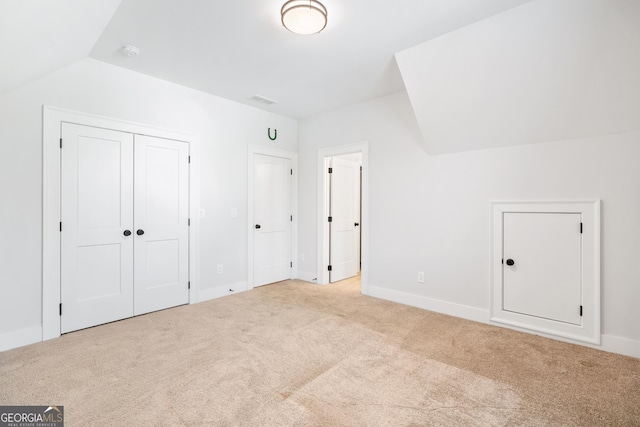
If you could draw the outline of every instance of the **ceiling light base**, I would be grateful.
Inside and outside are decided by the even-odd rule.
[[[321,32],[327,26],[327,9],[323,4],[316,0],[289,0],[282,6],[281,13],[281,19],[282,25],[290,31],[298,34],[307,35]]]

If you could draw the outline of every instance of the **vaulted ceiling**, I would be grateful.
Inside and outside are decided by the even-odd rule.
[[[290,117],[300,118],[403,90],[404,85],[394,58],[395,53],[527,2],[528,0],[322,0],[328,10],[329,24],[321,34],[302,36],[291,33],[281,26],[279,12],[284,0],[25,0],[2,0],[0,18],[0,57],[4,58],[0,71],[0,94],[88,56],[92,58]],[[142,51],[138,57],[128,57],[122,53],[122,45],[136,45]],[[277,104],[267,105],[250,99],[254,93],[276,100]]]

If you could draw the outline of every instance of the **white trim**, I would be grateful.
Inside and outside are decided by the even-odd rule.
[[[326,198],[327,191],[326,168],[327,158],[331,157],[361,152],[362,156],[362,202],[361,223],[362,243],[361,292],[368,295],[369,265],[369,232],[370,228],[369,215],[369,166],[368,141],[357,143],[318,149],[317,168],[317,215],[316,219],[317,227],[317,284],[329,284],[329,275],[326,267],[328,263],[328,225],[324,218],[328,217]]]
[[[42,327],[38,326],[0,334],[0,352],[40,342],[42,339]]]
[[[510,201],[506,202],[498,201],[491,202],[492,219],[491,300],[491,321],[515,327],[519,329],[539,332],[549,336],[562,337],[576,341],[599,345],[601,341],[600,268],[600,200],[588,200],[586,201]],[[584,227],[582,242],[582,303],[584,310],[580,326],[502,310],[503,290],[502,248],[503,236],[503,214],[509,212],[529,212],[574,213],[581,214]]]
[[[198,283],[199,220],[197,214],[199,206],[199,137],[195,134],[170,130],[129,121],[84,113],[44,105],[43,110],[43,268],[42,274],[43,294],[41,340],[47,340],[60,336],[60,322],[58,309],[60,302],[60,234],[59,230],[60,214],[60,150],[61,124],[65,122],[163,138],[188,142],[191,159],[189,179],[189,209],[191,221],[189,232],[189,280],[191,284],[189,295],[189,303],[195,303],[198,299],[197,291]]]
[[[198,302],[202,302],[211,300],[247,291],[248,289],[247,282],[239,282],[231,284],[217,286],[212,288],[202,289],[199,292],[199,298]]]
[[[298,173],[297,166],[298,153],[267,147],[249,145],[247,154],[248,176],[248,212],[247,227],[248,243],[247,247],[248,253],[248,272],[247,289],[250,290],[254,288],[254,263],[253,248],[254,244],[253,221],[253,214],[254,210],[253,201],[253,196],[254,192],[253,185],[253,164],[254,154],[257,154],[288,159],[291,161],[291,167],[293,171],[293,175],[291,193],[291,210],[293,217],[291,233],[291,253],[293,265],[290,272],[290,278],[297,277],[298,260],[297,259],[297,226],[298,222],[297,207],[297,177]]]
[[[514,330],[519,332],[531,334],[531,328],[523,328],[511,325],[496,323],[488,320],[490,311],[474,307],[462,305],[393,290],[376,286],[369,286],[369,296],[452,316],[474,321],[492,326]],[[546,338],[627,356],[640,358],[640,341],[631,340],[624,338],[604,334],[600,345],[560,336],[553,334],[536,331],[535,334]]]
[[[601,347],[589,346],[591,347],[598,348],[610,352],[624,355],[637,358],[640,358],[640,341],[632,340],[625,338],[604,334],[603,333]]]
[[[366,295],[406,305],[453,316],[477,322],[487,323],[489,311],[484,309],[468,306],[435,299],[385,288],[377,286],[370,286]]]
[[[313,283],[317,283],[317,277],[315,273],[314,272],[310,272],[302,271],[299,270],[297,275],[296,278],[300,280]]]

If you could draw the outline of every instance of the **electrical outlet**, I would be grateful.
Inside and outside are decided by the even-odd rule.
[[[218,264],[217,267],[217,274],[223,274],[223,266],[222,264]]]
[[[419,271],[417,277],[417,282],[420,283],[424,283],[425,281],[425,279],[424,272]]]

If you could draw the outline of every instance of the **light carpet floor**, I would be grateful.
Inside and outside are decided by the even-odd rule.
[[[625,357],[409,307],[360,295],[358,278],[322,287],[299,281],[287,281],[192,306],[184,306],[71,333],[54,340],[0,353],[0,405],[64,405],[66,426],[610,426],[640,426],[640,359]]]

